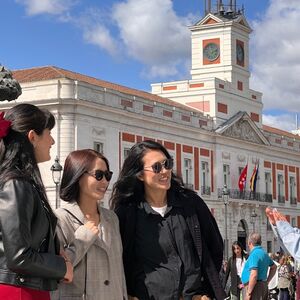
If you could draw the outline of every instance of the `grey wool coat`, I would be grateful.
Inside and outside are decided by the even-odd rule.
[[[58,290],[51,294],[51,300],[102,300],[106,299],[113,300],[118,300],[127,299],[127,295],[122,256],[122,245],[120,236],[118,219],[113,211],[104,208],[99,205],[101,233],[100,235],[94,235],[91,230],[87,229],[84,225],[87,221],[84,216],[77,203],[76,202],[65,204],[55,212],[58,218],[57,233],[61,243],[61,248],[64,248],[74,267],[74,275],[73,282],[69,284],[64,283],[60,283]]]

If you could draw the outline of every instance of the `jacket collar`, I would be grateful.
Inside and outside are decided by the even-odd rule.
[[[107,212],[101,205],[100,200],[98,203],[98,210],[100,214],[100,225],[101,223],[106,237],[106,243],[99,239],[95,239],[95,244],[103,248],[108,252],[109,252],[109,247],[111,243],[112,231],[112,223],[110,215]],[[63,208],[67,210],[83,225],[87,222],[87,220],[81,210],[77,202],[74,202],[70,203],[68,202],[63,205]]]
[[[67,210],[71,213],[83,224],[85,224],[87,221],[77,202],[66,202],[62,207]],[[105,213],[105,209],[102,207],[100,202],[98,202],[98,210],[100,214],[100,215],[101,222],[109,222],[110,218],[108,214]]]

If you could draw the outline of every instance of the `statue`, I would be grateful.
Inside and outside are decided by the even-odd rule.
[[[22,94],[22,90],[20,85],[17,80],[13,79],[12,74],[12,72],[6,69],[2,66],[0,64],[0,101],[6,101],[4,100],[11,101],[16,99]]]

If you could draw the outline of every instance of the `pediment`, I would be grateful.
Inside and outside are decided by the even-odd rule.
[[[252,30],[249,24],[246,19],[243,15],[240,15],[235,21],[236,23],[245,27],[249,30],[252,31]]]
[[[215,19],[211,18],[209,18],[209,19],[205,21],[206,22],[202,24],[204,25],[214,24],[218,23]]]
[[[265,145],[269,145],[269,142],[262,132],[257,126],[251,119],[249,115],[245,112],[239,112],[234,116],[221,125],[220,127],[216,129],[216,133],[218,133],[224,136],[230,137],[235,139],[242,140],[258,144]]]
[[[236,26],[243,26],[246,31],[250,33],[252,30],[244,15],[240,14],[238,14],[231,18],[227,17],[223,15],[217,15],[212,13],[208,13],[205,17],[192,26],[190,26],[190,30],[195,30],[200,27],[203,26],[205,27],[211,25],[221,25],[225,23],[230,25],[232,24],[236,24]]]
[[[207,14],[204,18],[197,22],[194,26],[205,25],[215,24],[218,23],[222,23],[223,21],[219,18],[213,14],[212,13],[208,13],[210,14]]]

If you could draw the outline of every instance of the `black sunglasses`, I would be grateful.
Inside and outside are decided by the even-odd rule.
[[[152,168],[152,171],[157,174],[161,172],[162,168],[165,168],[167,170],[171,170],[173,168],[174,164],[174,160],[172,158],[168,158],[170,159],[167,159],[163,162],[157,162],[152,165],[153,166],[148,167],[144,167],[144,169],[148,168]]]
[[[94,173],[89,172],[85,172],[87,173],[91,176],[93,176],[97,181],[101,181],[103,178],[104,176],[106,180],[109,181],[111,180],[113,173],[112,171],[107,171],[109,170],[104,171],[100,170],[95,170]]]

